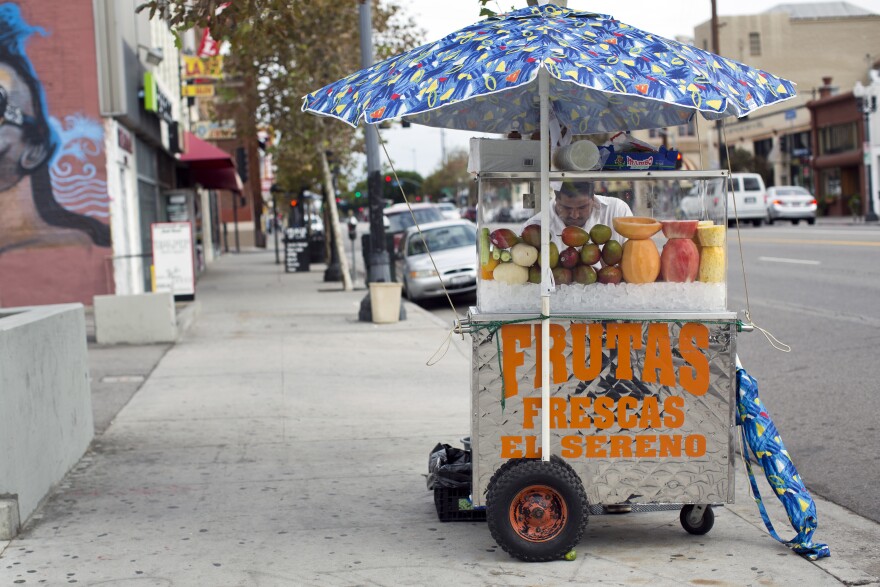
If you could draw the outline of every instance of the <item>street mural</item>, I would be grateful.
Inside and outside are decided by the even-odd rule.
[[[97,72],[80,63],[83,55],[75,55],[80,40],[66,39],[77,31],[59,27],[61,17],[38,2],[23,4],[8,2],[0,4],[0,207],[0,306],[75,301],[90,303],[92,295],[108,290],[105,260],[110,254],[109,201],[106,182],[103,125],[97,115],[97,100],[90,100],[75,88],[66,88],[64,71],[77,71],[84,89]],[[57,55],[57,48],[70,47],[71,55]],[[53,101],[70,111],[53,111]],[[53,38],[55,28],[66,38]]]

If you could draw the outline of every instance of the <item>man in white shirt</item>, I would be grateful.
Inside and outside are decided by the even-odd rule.
[[[553,200],[549,211],[551,240],[556,243],[560,251],[566,248],[561,239],[561,233],[566,226],[576,226],[588,231],[596,224],[608,225],[612,231],[612,238],[623,244],[626,239],[614,231],[612,219],[616,217],[634,216],[631,210],[625,202],[617,198],[598,195],[594,193],[594,183],[590,181],[564,182]],[[526,221],[523,227],[533,224],[541,225],[540,213]]]

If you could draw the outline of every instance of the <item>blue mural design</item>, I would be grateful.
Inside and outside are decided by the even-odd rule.
[[[110,231],[108,226],[97,219],[107,216],[106,186],[97,180],[95,166],[87,161],[89,157],[99,154],[103,146],[103,134],[99,123],[78,117],[68,117],[62,125],[50,118],[42,84],[26,52],[27,39],[36,34],[44,36],[48,34],[44,29],[29,24],[23,19],[19,6],[13,3],[0,4],[0,204],[0,254],[9,250],[65,243],[60,232],[86,235],[92,244],[102,247],[110,247]],[[78,171],[72,161],[82,163]],[[54,197],[57,188],[62,202]]]

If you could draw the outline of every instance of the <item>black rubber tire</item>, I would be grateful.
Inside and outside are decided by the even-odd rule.
[[[800,221],[799,219],[793,219],[792,222],[793,225],[798,225]]]
[[[705,535],[711,530],[714,525],[714,513],[711,506],[707,506],[701,521],[697,526],[692,526],[687,519],[694,507],[693,505],[685,505],[680,512],[680,522],[683,528],[689,533],[695,535]]]
[[[775,220],[774,218],[770,217],[768,217],[767,223],[772,226],[774,224]]]
[[[809,218],[811,219],[807,219],[808,226],[809,225],[814,225],[816,221],[815,222],[815,218]]]
[[[752,222],[755,227],[760,227],[763,223],[763,219],[753,219]]]
[[[489,483],[486,502],[487,520],[491,535],[498,545],[510,555],[526,562],[541,562],[559,560],[579,543],[588,521],[588,503],[580,478],[571,467],[557,457],[548,462],[537,460],[510,460],[496,471]],[[530,540],[522,535],[528,531],[529,525],[523,524],[518,530],[511,519],[511,513],[527,514],[523,510],[516,508],[517,499],[526,491],[537,492],[542,488],[550,490],[543,494],[548,502],[563,509],[558,528],[551,528],[549,537]],[[546,510],[539,508],[541,515],[536,517],[542,517]]]

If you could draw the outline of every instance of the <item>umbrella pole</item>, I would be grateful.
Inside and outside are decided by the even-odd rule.
[[[541,379],[542,383],[541,410],[541,457],[543,461],[550,461],[550,403],[549,324],[551,283],[552,275],[549,261],[550,225],[549,202],[550,183],[549,179],[550,157],[549,116],[549,73],[545,67],[540,67],[538,75],[540,106],[541,175],[540,179],[541,225],[541,310],[542,317],[541,340]]]

